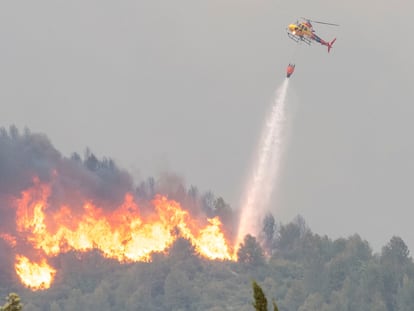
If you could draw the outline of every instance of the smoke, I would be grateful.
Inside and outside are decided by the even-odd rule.
[[[88,148],[82,158],[79,154],[74,153],[69,157],[62,156],[44,134],[31,133],[27,128],[21,133],[14,125],[7,129],[0,127],[0,276],[3,280],[17,277],[11,275],[14,259],[21,255],[37,263],[53,258],[56,254],[49,250],[49,242],[62,249],[61,253],[71,250],[81,249],[73,236],[85,227],[88,231],[79,235],[84,243],[87,235],[93,246],[98,244],[102,235],[92,237],[93,229],[106,229],[112,226],[118,230],[107,229],[105,242],[115,240],[123,233],[126,238],[114,248],[121,247],[140,238],[143,245],[134,245],[133,250],[118,258],[123,258],[146,248],[144,241],[154,239],[152,246],[159,243],[164,248],[163,240],[169,241],[169,233],[174,237],[181,236],[190,239],[207,257],[224,256],[231,259],[232,249],[227,242],[234,239],[237,226],[234,215],[229,205],[220,197],[215,197],[210,191],[202,195],[194,185],[187,189],[182,178],[173,173],[164,173],[156,180],[151,177],[136,186],[129,172],[121,169],[109,158],[98,159]],[[114,247],[100,244],[102,253],[111,258]],[[159,224],[165,225],[164,240],[157,234],[151,235]],[[39,200],[44,202],[41,209],[37,209],[36,204]],[[147,240],[144,237],[147,228],[156,228],[149,231]],[[104,226],[86,227],[93,222]],[[66,234],[60,235],[56,232],[65,229]],[[170,201],[166,202],[162,196],[177,202]],[[156,247],[153,252],[159,251]]]
[[[13,256],[10,248],[10,240],[12,245],[16,243],[15,237],[18,236],[16,229],[16,211],[14,200],[20,197],[23,191],[33,186],[36,180],[42,183],[50,184],[52,189],[49,201],[49,207],[51,211],[59,208],[64,204],[80,210],[86,198],[107,209],[118,205],[124,198],[126,192],[133,190],[133,184],[130,175],[116,166],[112,160],[106,158],[99,160],[89,151],[85,152],[84,160],[76,153],[70,158],[63,157],[53,146],[47,137],[43,134],[31,133],[27,128],[21,134],[15,126],[11,126],[8,130],[0,127],[0,253],[5,255],[1,258],[0,276],[9,270],[5,263],[11,263]],[[28,251],[27,243],[20,240],[13,248],[16,252],[20,248],[24,248]]]
[[[52,144],[45,134],[33,133],[26,129],[21,133],[15,126],[11,126],[8,130],[0,127],[0,232],[16,233],[11,229],[15,222],[15,212],[12,206],[11,199],[20,197],[21,193],[34,185],[34,180],[52,185],[51,194],[49,198],[49,208],[53,209],[64,204],[81,209],[86,199],[105,209],[111,209],[123,202],[126,193],[132,194],[141,203],[141,207],[153,199],[156,194],[161,194],[180,203],[194,215],[213,217],[218,216],[223,220],[228,217],[230,207],[219,197],[214,196],[211,192],[201,193],[195,185],[187,189],[183,178],[173,172],[163,172],[155,180],[152,176],[136,185],[130,174],[116,165],[112,159],[106,158],[98,159],[88,148],[83,156],[74,153],[69,157],[63,156]],[[224,222],[235,228],[226,228],[230,231],[235,232],[237,225]]]
[[[283,149],[283,141],[285,114],[286,93],[287,93],[289,79],[286,79],[281,86],[277,89],[271,111],[263,129],[257,156],[253,168],[253,173],[244,198],[241,210],[237,240],[237,245],[241,242],[246,234],[258,235],[260,228],[260,224],[269,206],[269,202],[277,177]]]
[[[104,202],[108,203],[121,202],[126,192],[133,190],[133,184],[131,176],[126,172],[119,169],[111,159],[98,160],[94,154],[87,150],[83,160],[75,152],[70,159],[62,156],[53,146],[45,135],[32,133],[27,129],[21,134],[15,126],[11,126],[9,131],[0,127],[0,200],[3,199],[0,209],[0,219],[3,220],[9,204],[3,201],[10,197],[18,197],[22,191],[33,185],[34,178],[38,178],[41,182],[53,184],[53,196],[50,200],[62,203],[75,203],[80,197],[89,198],[99,203]],[[2,228],[4,223],[0,222]]]

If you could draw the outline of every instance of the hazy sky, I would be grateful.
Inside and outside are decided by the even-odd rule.
[[[275,90],[283,81],[287,64],[292,60],[297,64],[288,93],[288,113],[289,135],[273,205],[276,218],[286,223],[298,214],[303,215],[313,231],[333,238],[358,233],[377,250],[394,235],[402,237],[414,253],[414,168],[413,115],[414,111],[412,15],[414,4],[410,1],[359,1],[195,0],[134,0],[123,1],[95,0],[60,0],[0,1],[0,99],[1,105],[0,126],[16,125],[21,129],[26,126],[34,132],[44,132],[64,156],[74,151],[82,153],[88,145],[98,156],[110,156],[139,180],[167,169],[182,175],[188,184],[197,185],[201,191],[211,190],[237,207],[248,176],[261,128]],[[323,46],[298,46],[286,36],[285,27],[299,16],[341,24],[339,28],[315,25],[316,30],[324,40],[338,38],[330,55]]]

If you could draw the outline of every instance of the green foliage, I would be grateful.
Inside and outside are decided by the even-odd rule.
[[[23,308],[23,306],[20,300],[20,298],[18,294],[14,293],[10,293],[6,299],[7,300],[6,304],[2,307],[0,307],[0,311],[21,311]]]
[[[267,299],[262,289],[257,283],[258,282],[254,281],[252,283],[253,292],[254,302],[252,303],[256,311],[267,311]],[[272,301],[273,311],[279,311],[278,307],[274,299]]]
[[[274,245],[275,240],[276,226],[275,220],[274,216],[270,213],[268,213],[265,217],[263,221],[263,230],[262,228],[263,236],[263,246],[266,252],[266,253],[270,255]]]
[[[26,309],[36,311],[46,310],[57,311],[86,310],[90,311],[113,310],[135,311],[140,310],[168,311],[177,310],[214,311],[230,309],[244,311],[271,309],[285,311],[293,310],[302,311],[414,311],[414,264],[402,239],[394,236],[379,254],[373,254],[369,244],[357,235],[334,240],[314,234],[297,221],[291,225],[278,225],[274,233],[275,241],[283,242],[270,245],[272,256],[266,261],[262,247],[255,237],[247,235],[238,251],[239,261],[211,261],[200,257],[188,240],[180,238],[170,248],[166,254],[154,254],[150,263],[130,263],[121,265],[116,261],[103,258],[99,252],[90,252],[82,255],[70,253],[59,256],[54,263],[60,272],[50,290],[37,292],[22,291]],[[7,295],[13,288],[7,278],[0,278],[0,295]],[[271,293],[277,302],[267,300],[263,291]],[[258,282],[253,287],[254,304],[252,302],[252,278]],[[18,301],[10,295],[9,302]],[[1,311],[20,310],[1,308]],[[193,189],[193,198],[198,197]]]
[[[277,248],[278,252],[277,254],[285,259],[296,260],[301,254],[297,251],[301,249],[302,242],[301,244],[301,229],[296,223],[291,223],[280,227],[279,236],[277,242]]]
[[[403,279],[402,285],[399,287],[396,298],[397,310],[402,311],[411,311],[413,310],[414,300],[414,280],[409,278],[406,274]]]
[[[409,257],[409,251],[404,241],[399,237],[393,236],[387,245],[383,247],[380,259],[380,269],[382,284],[381,292],[388,310],[397,310],[398,300],[397,302],[398,292],[404,284],[404,276],[409,273],[408,268],[409,262],[413,263]]]
[[[173,260],[177,262],[196,255],[195,249],[193,245],[186,239],[182,238],[178,238],[169,249],[169,257]]]
[[[409,251],[407,246],[403,240],[399,237],[393,236],[387,245],[383,247],[382,251],[381,260],[383,262],[387,262],[396,265],[404,264],[408,259],[409,257]]]
[[[254,300],[253,305],[256,311],[267,311],[267,300],[262,289],[256,282],[257,281],[253,281],[252,283]]]
[[[275,301],[273,300],[272,299],[273,311],[279,311],[278,307]]]
[[[247,264],[251,266],[255,266],[263,264],[265,261],[263,249],[257,241],[256,238],[248,234],[248,235],[245,236],[243,244],[242,242],[241,244],[237,254],[239,262],[242,263]]]

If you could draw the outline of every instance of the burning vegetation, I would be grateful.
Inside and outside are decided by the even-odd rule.
[[[232,246],[232,232],[229,214],[232,212],[221,198],[217,199],[210,193],[200,196],[197,189],[193,187],[186,191],[179,178],[169,176],[156,183],[152,178],[135,188],[129,175],[116,167],[112,160],[104,159],[100,161],[88,150],[83,161],[76,153],[70,159],[62,157],[44,136],[34,135],[27,131],[21,136],[15,128],[11,128],[9,133],[3,129],[0,133],[0,166],[6,174],[1,174],[0,183],[6,186],[0,190],[1,208],[0,237],[10,249],[14,257],[14,270],[22,284],[33,290],[48,289],[58,272],[49,261],[62,254],[73,251],[82,253],[97,250],[105,257],[116,260],[121,263],[140,262],[149,262],[154,253],[165,253],[179,237],[189,241],[199,255],[210,260],[236,260],[235,251]],[[227,220],[230,230],[224,230],[223,222]],[[159,189],[167,189],[164,193]]]

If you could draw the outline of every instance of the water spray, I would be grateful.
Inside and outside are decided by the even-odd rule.
[[[257,236],[260,230],[261,221],[269,207],[270,198],[275,185],[283,149],[283,137],[285,118],[285,105],[289,79],[287,77],[282,85],[277,89],[270,114],[265,123],[262,133],[257,155],[253,165],[253,172],[242,202],[238,233],[236,243],[236,249],[243,240],[246,234]]]

